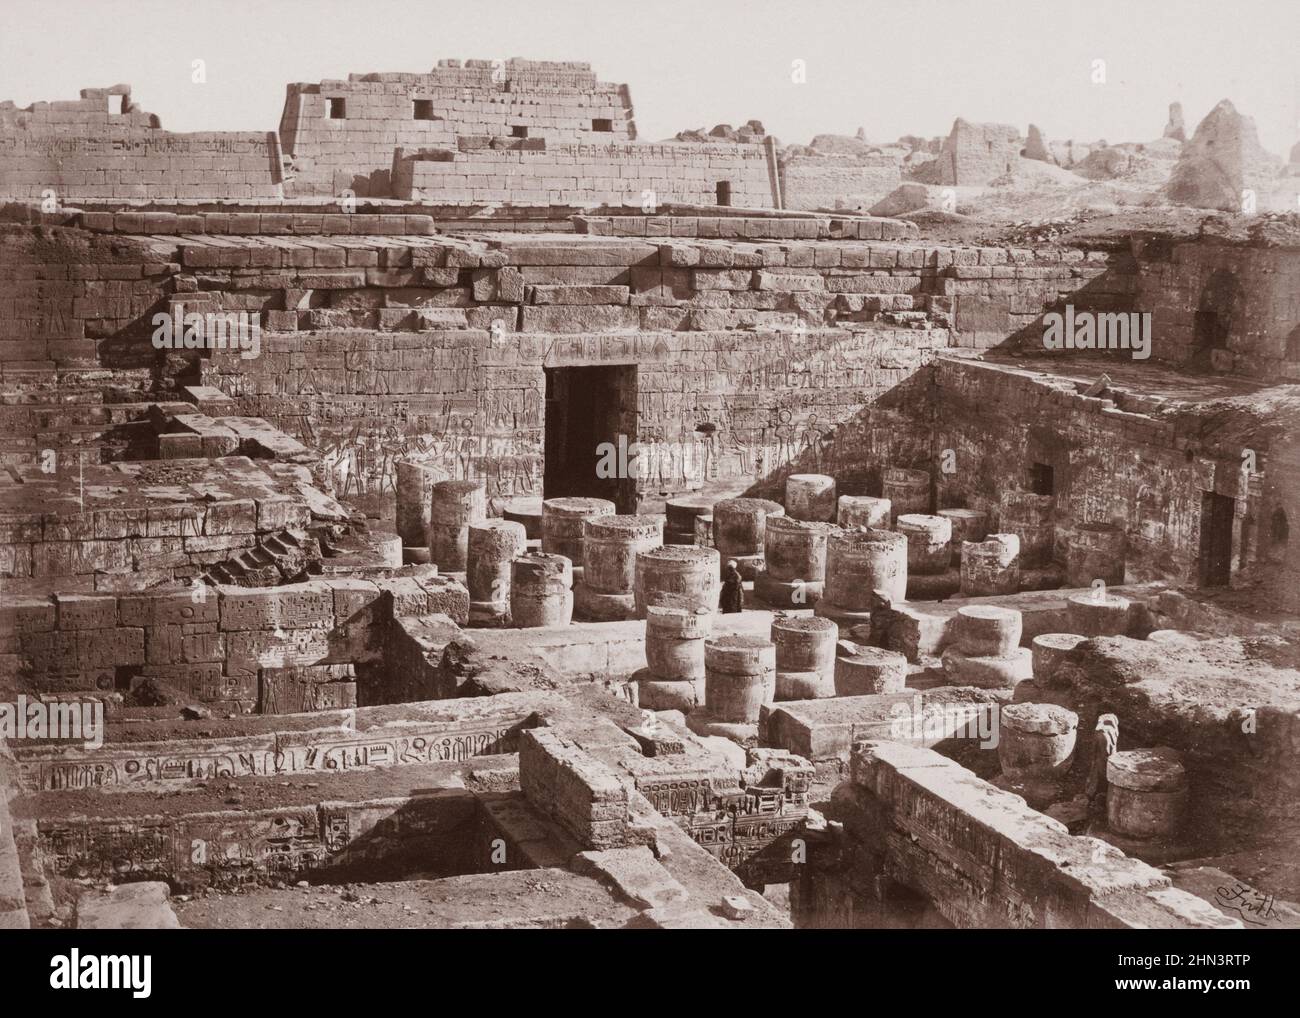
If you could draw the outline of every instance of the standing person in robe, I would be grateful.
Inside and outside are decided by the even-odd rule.
[[[1117,751],[1118,737],[1118,717],[1111,713],[1102,713],[1098,718],[1093,736],[1092,751],[1092,760],[1085,791],[1088,801],[1090,813],[1095,813],[1105,811],[1107,784],[1107,763],[1110,755]]]
[[[720,599],[720,612],[725,613],[739,613],[743,611],[744,597],[743,582],[735,559],[728,561],[723,571]]]

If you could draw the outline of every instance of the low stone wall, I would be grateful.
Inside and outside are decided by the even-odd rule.
[[[469,778],[464,766],[404,767],[377,780],[332,784],[328,794],[300,785],[282,786],[278,796],[285,806],[201,809],[212,796],[202,794],[172,796],[164,813],[140,795],[104,796],[117,805],[112,814],[97,806],[80,813],[81,802],[54,795],[17,804],[37,814],[36,828],[46,876],[165,880],[183,887],[222,886],[299,880],[313,875],[336,882],[398,878],[411,873],[450,875],[484,870],[490,853],[480,850],[478,833],[484,822],[475,791],[452,786]],[[243,793],[262,799],[255,785],[234,783],[227,786],[229,797]]]
[[[1168,876],[1096,839],[1070,836],[1063,825],[1029,808],[1021,797],[1004,792],[934,751],[886,742],[863,742],[853,751],[851,780],[837,788],[830,815],[844,823],[844,843],[837,868],[810,866],[807,880],[822,887],[792,887],[792,902],[797,915],[802,902],[838,898],[840,916],[849,926],[861,900],[868,911],[882,876],[922,894],[950,923],[962,928],[1240,928],[1203,899],[1173,888]]]
[[[533,724],[539,711],[564,707],[563,697],[542,693],[507,693],[500,696],[329,711],[307,716],[235,719],[221,723],[222,735],[201,737],[173,722],[136,722],[119,727],[110,725],[108,738],[100,748],[70,745],[19,745],[15,751],[21,785],[30,791],[128,790],[133,786],[144,792],[156,791],[159,783],[177,788],[217,780],[369,771],[397,766],[462,761],[475,756],[516,752],[519,731]]]

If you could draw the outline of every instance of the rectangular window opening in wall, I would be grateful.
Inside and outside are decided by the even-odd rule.
[[[528,127],[521,125],[513,125],[511,128],[511,136],[517,138],[528,138]]]
[[[592,131],[599,133],[609,133],[613,132],[613,123],[612,119],[602,118],[597,118],[592,120]]]
[[[1030,484],[1031,490],[1034,494],[1051,496],[1055,494],[1054,468],[1050,465],[1041,463],[1032,463],[1030,470]]]
[[[417,120],[430,121],[435,119],[433,109],[433,102],[429,99],[417,99],[413,101],[413,119]]]
[[[329,98],[327,101],[327,119],[346,119],[346,100],[343,98]]]

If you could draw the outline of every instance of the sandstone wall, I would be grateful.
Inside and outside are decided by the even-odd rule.
[[[388,620],[395,616],[441,613],[462,624],[468,612],[468,595],[460,584],[436,576],[368,580],[335,578],[263,589],[216,585],[122,594],[63,594],[42,596],[0,595],[0,686],[33,692],[109,694],[134,688],[139,679],[154,678],[182,695],[238,713],[278,711],[275,685],[287,692],[287,681],[296,679],[327,684],[348,680],[340,672],[326,668],[289,677],[276,671],[361,663],[381,659]]]
[[[766,155],[761,147],[750,145],[603,143],[589,141],[577,144],[549,144],[542,150],[523,148],[493,149],[450,153],[452,159],[408,157],[400,151],[393,167],[392,194],[399,199],[439,202],[496,202],[557,204],[642,204],[648,199],[655,204],[680,203],[715,205],[717,182],[730,181],[734,206],[766,208],[773,207]]]
[[[322,484],[349,498],[391,499],[396,458],[431,461],[448,476],[484,478],[493,497],[541,493],[545,367],[637,365],[638,440],[648,447],[640,487],[651,493],[691,490],[713,480],[775,485],[790,470],[827,470],[870,488],[882,462],[924,458],[928,431],[894,427],[897,412],[926,406],[925,387],[912,381],[937,348],[988,348],[1033,325],[1058,297],[1109,277],[1106,255],[1055,249],[954,248],[916,243],[903,225],[884,220],[835,221],[811,219],[612,217],[608,224],[640,238],[429,237],[408,233],[400,216],[362,216],[372,234],[317,233],[353,216],[251,216],[256,225],[283,231],[203,234],[201,226],[248,231],[232,217],[195,217],[183,236],[116,232],[153,228],[119,216],[88,220],[96,232],[61,227],[38,243],[31,227],[9,227],[1,256],[18,271],[5,292],[18,316],[0,353],[4,381],[20,387],[50,380],[60,366],[113,367],[122,384],[166,388],[180,381],[149,343],[146,313],[180,301],[262,314],[261,356],[247,360],[228,353],[187,361],[202,380],[235,398],[234,412],[265,418],[324,457]]]
[[[311,494],[307,469],[272,463],[258,466],[245,457],[114,463],[103,468],[79,460],[71,447],[39,449],[35,462],[53,464],[50,477],[36,469],[19,473],[24,483],[0,485],[0,577],[15,581],[32,580],[37,587],[57,582],[61,589],[130,589],[198,577],[208,567],[234,557],[287,530],[302,533],[313,524],[313,502],[321,511],[315,522],[346,520],[346,511],[322,493]]]
[[[891,156],[796,155],[783,158],[780,163],[780,175],[784,208],[799,210],[849,208],[869,208],[901,184],[900,160]]]
[[[286,155],[293,160],[293,195],[328,194],[339,196],[347,189],[359,196],[387,196],[390,192],[390,172],[395,148],[456,147],[459,137],[506,138],[523,136],[555,142],[635,140],[631,101],[626,86],[598,81],[587,64],[507,60],[494,67],[491,61],[477,60],[460,67],[458,61],[443,61],[428,74],[355,74],[344,80],[289,84],[279,135]],[[597,121],[608,121],[607,130],[597,130]]]
[[[1293,247],[1254,247],[1221,243],[1188,241],[1174,244],[1152,242],[1138,246],[1138,276],[1134,308],[1153,314],[1152,358],[1181,366],[1224,371],[1283,381],[1300,382],[1300,249]]]
[[[838,924],[853,926],[878,892],[895,882],[920,893],[957,928],[1222,928],[1236,925],[1202,899],[1173,888],[1167,875],[1094,838],[1070,836],[1064,825],[1028,807],[1021,797],[1002,791],[934,751],[887,742],[863,742],[854,748],[851,779],[836,790],[829,813],[845,825],[839,868],[827,875],[813,867],[791,899],[797,913],[805,901],[832,903]]]
[[[245,200],[280,197],[280,152],[276,134],[261,132],[215,132],[175,133],[161,130],[156,116],[144,112],[110,111],[110,106],[126,96],[103,89],[86,89],[79,100],[34,104],[23,111],[0,105],[0,198],[40,200],[52,195],[60,205],[86,199],[204,198]]]
[[[936,404],[934,443],[936,462],[951,449],[953,473],[936,472],[939,505],[996,508],[1000,492],[1030,489],[1029,467],[1036,462],[1052,467],[1057,501],[1057,558],[1064,561],[1064,543],[1073,525],[1084,522],[1121,522],[1127,531],[1129,576],[1134,580],[1164,579],[1196,583],[1203,495],[1211,491],[1236,499],[1233,572],[1241,570],[1242,531],[1259,512],[1243,480],[1239,447],[1216,451],[1200,449],[1190,432],[1152,414],[1158,405],[1130,395],[1117,406],[1114,399],[1084,396],[1072,383],[1002,366],[939,359],[935,366]],[[1244,546],[1255,548],[1254,534],[1248,535]]]

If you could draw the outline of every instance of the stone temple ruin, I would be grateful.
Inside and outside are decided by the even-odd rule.
[[[0,578],[0,701],[0,926],[309,926],[574,927],[1268,927],[1300,919],[1300,650],[1300,234],[1294,216],[1210,214],[1250,176],[1284,187],[1229,103],[1187,138],[1181,124],[1150,150],[1062,148],[1041,133],[958,121],[948,139],[873,146],[851,137],[783,147],[757,124],[649,143],[638,136],[628,86],[599,81],[586,63],[442,60],[427,74],[370,73],[289,86],[278,132],[171,134],[120,85],[22,109],[0,104]],[[932,196],[1047,167],[1085,180],[1162,160],[1165,221],[1118,229],[1115,216],[964,232],[979,212],[935,213]],[[29,716],[69,719],[88,706],[103,716],[94,732],[34,731]],[[1068,313],[1090,339],[1048,350],[1045,320]]]

